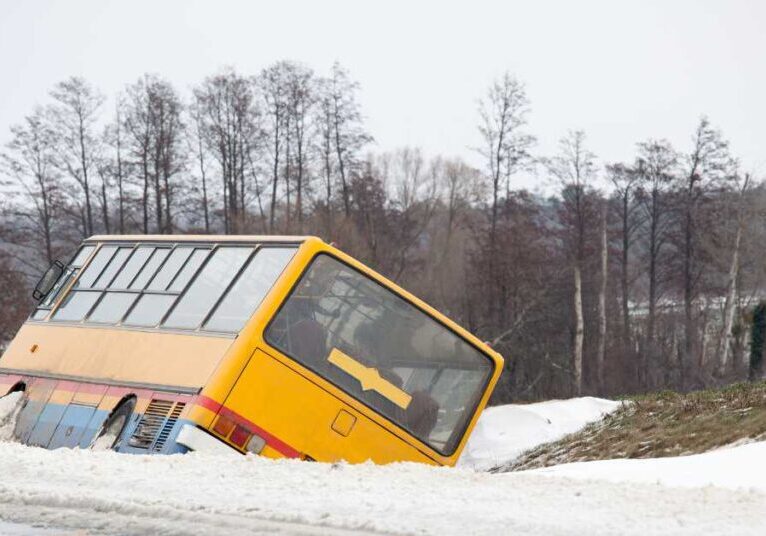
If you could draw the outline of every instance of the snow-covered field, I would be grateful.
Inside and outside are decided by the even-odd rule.
[[[197,453],[184,456],[155,457],[72,450],[49,451],[0,441],[0,534],[24,535],[75,534],[337,534],[376,533],[433,535],[466,534],[566,535],[573,534],[714,534],[761,535],[766,533],[766,443],[757,443],[688,458],[591,462],[520,473],[492,474],[465,467],[455,469],[430,467],[414,464],[393,464],[387,466],[307,463],[289,460],[273,461],[251,456],[216,456]],[[488,411],[480,432],[473,438],[468,465],[518,454],[518,442],[530,443],[528,433],[536,433],[539,440],[550,440],[569,426],[597,418],[596,406],[609,411],[609,403],[591,398],[518,407],[509,406]],[[488,430],[489,425],[512,426],[521,409],[541,417],[538,431],[530,419],[518,435],[508,428],[503,432]]]

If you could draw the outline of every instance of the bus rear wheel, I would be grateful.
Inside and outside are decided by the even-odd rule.
[[[135,407],[136,403],[135,398],[129,398],[121,403],[110,415],[104,423],[99,433],[92,442],[90,446],[91,450],[98,451],[104,451],[113,449],[119,440]]]

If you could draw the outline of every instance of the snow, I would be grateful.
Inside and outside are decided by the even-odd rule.
[[[13,435],[13,430],[16,417],[20,408],[19,403],[23,395],[22,391],[17,391],[0,398],[0,441],[7,441],[11,439]]]
[[[766,533],[766,482],[760,469],[766,456],[766,443],[758,443],[686,458],[593,462],[520,473],[492,474],[468,468],[438,468],[404,462],[385,466],[311,463],[292,460],[270,460],[250,455],[233,457],[202,453],[168,456],[142,456],[64,449],[52,451],[0,441],[0,533],[21,536],[55,534],[261,534],[334,535],[378,533],[432,535],[493,534],[538,535],[694,535],[761,535]],[[492,410],[483,427],[495,420],[508,426],[519,415],[536,416],[520,423],[548,423],[559,431],[594,418],[602,402],[586,399],[524,406],[525,414],[508,407]],[[472,439],[477,452],[489,453],[492,447]],[[506,434],[519,449],[522,440]]]
[[[532,404],[499,406],[486,409],[482,414],[459,461],[459,466],[485,470],[511,461],[524,452],[541,444],[555,441],[567,435],[578,431],[591,422],[597,421],[620,407],[622,403],[593,397],[584,397],[566,400],[555,400]]]
[[[653,483],[676,487],[696,487],[713,486],[734,489],[749,489],[766,492],[766,442],[755,442],[734,447],[722,448],[702,454],[674,457],[647,459],[611,460],[571,463],[529,471],[536,474],[577,479],[595,479],[613,482]],[[762,514],[766,517],[766,503]]]
[[[233,458],[201,454],[167,456],[137,456],[63,449],[51,451],[3,442],[0,447],[0,520],[83,531],[98,534],[244,534],[263,532],[293,534],[342,534],[347,530],[401,534],[616,534],[739,534],[763,534],[766,529],[766,495],[757,489],[730,490],[713,487],[674,489],[654,483],[619,483],[531,473],[488,474],[465,469],[434,468],[416,464],[394,464],[386,466],[309,463],[291,460],[274,461],[252,456]],[[740,467],[741,477],[757,481],[754,471]]]

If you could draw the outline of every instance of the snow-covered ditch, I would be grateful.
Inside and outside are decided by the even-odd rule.
[[[436,468],[415,464],[394,464],[386,466],[308,463],[289,460],[273,461],[251,456],[217,456],[199,453],[182,456],[136,456],[64,449],[51,451],[0,441],[0,534],[49,534],[48,528],[56,527],[56,534],[81,531],[91,534],[321,534],[378,533],[431,535],[468,534],[566,535],[573,534],[721,534],[766,534],[766,481],[763,477],[766,444],[758,443],[686,458],[592,462],[518,473],[492,474],[469,468]],[[601,402],[581,399],[521,407],[543,420],[527,419],[526,431],[545,441],[571,429],[573,421],[588,422]],[[484,455],[493,458],[516,455],[522,441],[508,428],[505,433],[486,433],[493,420],[510,425],[521,414],[512,406],[488,411],[470,449],[474,462]],[[491,446],[480,438],[492,438]],[[535,421],[546,431],[536,430]]]

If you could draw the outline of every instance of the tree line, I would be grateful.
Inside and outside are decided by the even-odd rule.
[[[206,78],[184,94],[161,76],[146,73],[108,101],[96,87],[76,76],[55,85],[48,100],[15,125],[0,157],[0,275],[5,293],[0,297],[0,339],[7,342],[32,308],[27,289],[49,263],[70,253],[82,238],[95,234],[212,233],[235,234],[318,234],[419,295],[504,353],[507,370],[495,395],[496,402],[587,393],[610,395],[664,388],[687,389],[761,376],[762,333],[763,255],[757,247],[763,233],[764,185],[741,167],[724,136],[705,116],[695,125],[684,148],[659,137],[637,142],[633,161],[601,163],[589,147],[584,131],[564,132],[556,154],[540,155],[529,122],[531,103],[523,83],[509,73],[492,82],[477,102],[478,167],[458,157],[427,157],[416,146],[377,152],[361,111],[358,82],[338,63],[325,75],[297,62],[279,61],[250,76],[226,68]],[[512,186],[519,173],[544,182],[546,195]]]

